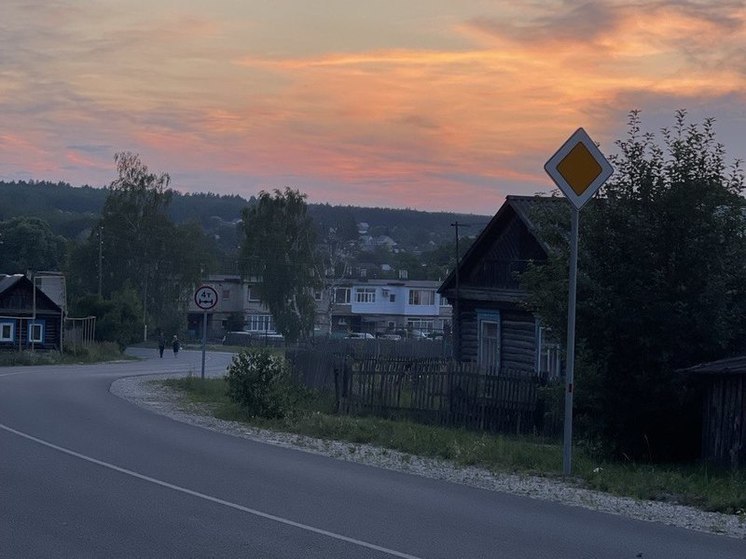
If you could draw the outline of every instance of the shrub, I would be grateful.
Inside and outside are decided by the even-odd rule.
[[[286,416],[294,406],[296,397],[289,366],[284,357],[275,354],[266,348],[250,348],[235,355],[226,375],[228,396],[235,402],[241,406],[252,416],[267,418],[281,418]]]

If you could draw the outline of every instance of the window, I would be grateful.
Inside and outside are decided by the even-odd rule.
[[[497,322],[484,320],[480,322],[479,363],[487,370],[488,374],[496,374],[498,370],[499,360],[499,326]]]
[[[334,293],[336,294],[334,299],[335,303],[340,304],[350,304],[350,296],[351,288],[336,288]]]
[[[435,290],[423,290],[411,289],[409,292],[409,305],[434,305],[435,299]]]
[[[255,288],[248,288],[247,291],[247,301],[252,302],[259,302],[260,300],[257,289]]]
[[[375,288],[356,288],[356,303],[375,303],[375,295],[376,291]]]
[[[249,331],[256,332],[261,332],[274,331],[271,315],[267,314],[259,314],[255,315],[249,315],[247,322],[247,327]]]
[[[0,342],[14,341],[15,327],[15,323],[11,322],[4,322],[0,324]]]
[[[314,297],[315,301],[319,302],[322,301],[322,297],[323,297],[322,291],[314,291]]]
[[[536,351],[536,370],[538,374],[550,379],[555,379],[561,376],[562,360],[561,346],[551,337],[551,331],[547,328],[540,326],[537,328]]]
[[[389,299],[391,303],[395,303],[396,301],[396,295],[392,293],[391,295],[390,293]]]
[[[478,310],[478,362],[483,369],[489,374],[498,374],[500,366],[500,314],[495,312],[480,313]]]
[[[447,298],[443,296],[441,296],[440,299],[440,306],[449,306],[450,303],[449,303]]]
[[[36,321],[36,322],[29,324],[28,333],[28,342],[42,343],[44,339],[44,326],[43,321]]]

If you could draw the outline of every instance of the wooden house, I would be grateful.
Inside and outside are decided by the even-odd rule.
[[[23,274],[0,275],[0,350],[16,350],[37,349],[42,350],[61,349],[63,312],[61,308],[37,286]]]
[[[746,356],[742,356],[698,365],[683,370],[684,374],[692,375],[701,387],[703,396],[702,405],[703,409],[702,426],[702,456],[704,460],[718,465],[735,469],[746,467]]]
[[[437,292],[447,297],[453,308],[454,355],[458,360],[479,363],[490,375],[504,372],[534,374],[555,377],[560,373],[560,354],[558,344],[548,343],[549,337],[537,318],[522,305],[526,295],[520,288],[518,275],[525,270],[529,262],[546,260],[549,249],[538,237],[531,216],[540,204],[566,203],[562,198],[507,196],[505,202],[461,259],[458,266],[445,280]]]

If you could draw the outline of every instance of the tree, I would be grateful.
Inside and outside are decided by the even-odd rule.
[[[145,302],[148,285],[152,283],[157,273],[158,262],[168,257],[168,242],[170,235],[170,222],[166,213],[173,193],[168,187],[170,180],[169,175],[151,173],[146,165],[142,163],[138,155],[126,152],[114,155],[119,177],[109,186],[109,194],[105,202],[99,227],[103,229],[103,252],[106,262],[103,280],[103,294],[107,295],[118,288],[127,280],[142,294]]]
[[[142,316],[142,306],[137,292],[127,285],[113,293],[110,299],[103,299],[95,295],[88,295],[73,301],[71,309],[73,314],[79,316],[97,316],[95,336],[96,340],[117,342],[122,349],[140,339],[140,320]]]
[[[324,311],[326,316],[327,334],[331,335],[333,329],[332,316],[335,305],[335,297],[336,289],[347,281],[351,273],[354,257],[358,250],[358,244],[356,238],[350,238],[348,233],[335,227],[329,227],[323,240],[317,247],[316,270],[317,277],[324,278],[324,288],[327,294]]]
[[[65,259],[66,249],[64,238],[54,234],[47,223],[43,219],[32,217],[16,217],[0,223],[0,272],[5,273],[25,273],[29,270],[59,270]]]
[[[316,272],[314,227],[307,212],[306,195],[286,187],[284,193],[274,189],[274,195],[264,191],[259,193],[256,204],[243,210],[243,228],[245,234],[241,248],[243,275],[261,278],[257,288],[260,299],[268,308],[273,317],[276,329],[291,342],[312,333],[316,308],[312,290],[321,288],[321,279]]]
[[[714,123],[710,118],[699,125],[687,124],[685,111],[678,111],[673,129],[662,130],[663,148],[657,144],[654,134],[642,133],[639,112],[631,112],[627,138],[616,143],[620,152],[610,158],[617,172],[583,211],[581,219],[576,333],[578,341],[576,416],[586,435],[601,440],[610,451],[618,455],[654,458],[679,458],[696,453],[698,415],[687,406],[689,396],[676,369],[746,350],[746,289],[746,214],[743,196],[744,177],[738,162],[728,169],[723,146],[715,140]],[[545,213],[535,216],[545,241],[555,250],[545,265],[532,267],[522,278],[532,307],[563,340],[566,331],[569,209],[566,204],[545,205]]]
[[[114,156],[119,177],[111,183],[99,223],[93,230],[87,242],[77,247],[70,258],[72,292],[78,296],[98,292],[98,277],[101,273],[101,296],[106,301],[127,284],[140,298],[142,313],[138,321],[142,330],[143,323],[176,332],[180,331],[185,323],[185,306],[190,292],[212,260],[209,242],[198,224],[173,225],[167,213],[173,193],[168,187],[170,180],[166,173],[152,173],[136,154],[120,152]]]

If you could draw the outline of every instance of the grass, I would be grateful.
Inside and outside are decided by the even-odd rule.
[[[526,437],[518,438],[379,418],[337,415],[333,413],[333,398],[309,394],[291,416],[282,419],[270,420],[250,417],[226,396],[226,380],[189,377],[162,381],[155,381],[185,393],[190,401],[207,404],[215,416],[222,419],[246,423],[256,427],[353,443],[365,443],[414,455],[446,459],[463,466],[472,465],[482,467],[494,472],[517,473],[560,478],[562,469],[562,447],[560,443]],[[740,515],[746,523],[746,476],[744,472],[733,473],[710,469],[703,465],[658,465],[602,461],[580,448],[575,448],[573,458],[574,475],[569,481],[580,486],[622,496],[690,505],[705,510]]]
[[[0,353],[0,366],[39,365],[83,364],[135,358],[123,354],[116,343],[104,342],[96,342],[85,348],[79,348],[75,351],[67,347],[64,352],[54,351],[34,351],[26,350]]]

